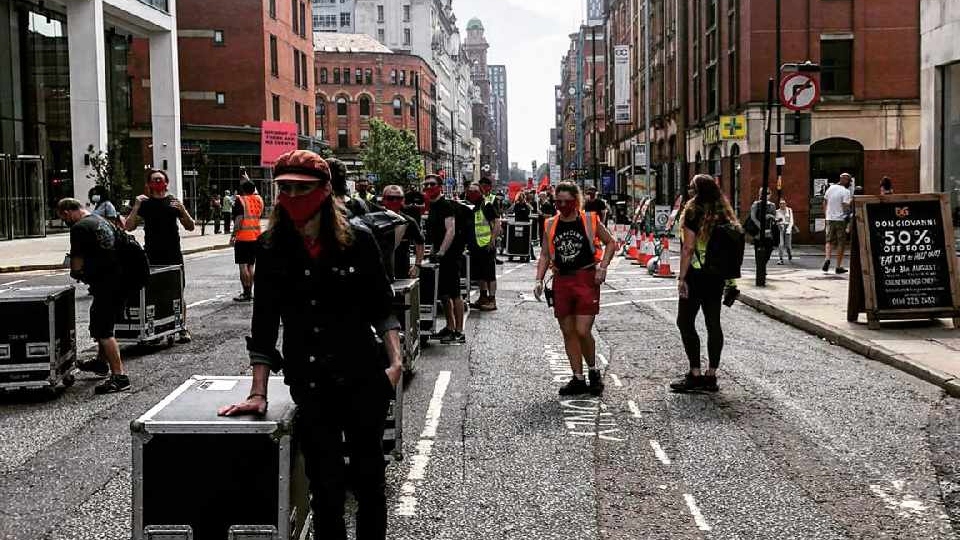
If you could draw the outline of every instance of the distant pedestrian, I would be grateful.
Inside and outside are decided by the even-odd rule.
[[[425,211],[425,201],[423,193],[419,190],[417,186],[410,185],[404,195],[404,213],[413,218],[420,227],[422,217]]]
[[[778,248],[779,260],[778,264],[783,266],[784,262],[783,254],[785,249],[788,256],[788,260],[792,261],[792,238],[795,227],[795,223],[793,211],[788,205],[786,199],[781,199],[779,208],[776,213],[776,221],[780,230],[780,243]]]
[[[395,249],[394,268],[394,274],[397,279],[408,278],[418,278],[419,270],[423,260],[425,249],[425,240],[418,220],[406,213],[405,196],[401,187],[397,185],[389,185],[384,188],[382,195],[382,201],[384,208],[401,216],[406,220],[407,226],[403,237]],[[411,266],[410,257],[411,246],[414,251],[414,264]]]
[[[472,184],[467,188],[466,195],[467,201],[474,206],[474,232],[469,250],[470,250],[471,278],[479,282],[480,292],[480,299],[470,307],[484,311],[497,311],[496,296],[497,288],[495,254],[496,242],[500,229],[500,217],[493,204],[486,201],[479,184]]]
[[[588,187],[585,192],[586,194],[586,200],[584,206],[584,210],[588,212],[596,212],[606,227],[609,215],[609,209],[605,201],[597,197],[597,189],[593,187]]]
[[[385,464],[382,442],[389,404],[403,375],[398,321],[392,314],[393,294],[376,241],[367,228],[349,223],[339,202],[332,195],[330,171],[324,159],[312,152],[300,149],[277,158],[273,176],[279,194],[271,223],[260,246],[250,337],[246,339],[253,375],[247,400],[218,409],[219,415],[266,414],[270,373],[281,371],[297,406],[295,422],[309,486],[314,538],[330,540],[346,540],[345,510],[344,503],[348,487],[356,498],[356,529],[359,540],[384,540],[387,528],[387,498],[385,492]],[[239,446],[233,453],[222,458],[246,464],[243,472],[251,480],[263,477],[263,463]],[[282,351],[277,349],[278,336],[282,335]],[[232,503],[247,509],[243,500]]]
[[[183,286],[185,286],[185,270],[178,226],[178,222],[186,231],[194,231],[196,224],[180,200],[167,192],[169,181],[166,172],[154,169],[149,171],[147,185],[147,195],[141,195],[137,197],[132,210],[126,221],[126,230],[133,232],[142,221],[144,228],[144,249],[151,266],[180,266],[184,276]],[[178,343],[189,343],[192,339],[190,332],[185,329],[178,335]],[[182,319],[186,322],[186,304],[182,308]]]
[[[539,238],[541,238],[541,244],[544,237],[544,226],[547,219],[556,215],[556,208],[553,202],[552,195],[546,191],[542,191],[538,194],[540,205],[540,212],[538,219]]]
[[[355,191],[356,189],[355,197],[360,200],[368,204],[375,202],[375,196],[372,191],[370,182],[365,178],[358,178],[355,183]]]
[[[221,216],[221,198],[214,193],[209,199],[209,215],[214,225],[214,234],[220,234],[222,217]]]
[[[261,218],[264,207],[263,199],[256,193],[256,186],[247,178],[240,186],[240,192],[236,197],[234,203],[233,216],[235,228],[230,240],[234,247],[235,261],[239,268],[242,291],[240,295],[233,299],[238,302],[248,302],[252,300],[252,296],[258,240],[261,234]]]
[[[731,206],[712,177],[704,174],[697,174],[689,185],[692,197],[687,203],[680,217],[681,239],[681,259],[678,271],[678,305],[677,324],[689,365],[689,371],[679,380],[670,384],[671,389],[678,392],[685,392],[694,390],[719,391],[716,372],[720,363],[724,341],[721,323],[721,305],[725,287],[730,286],[723,277],[707,273],[704,269],[709,241],[717,226],[724,224],[739,224]],[[696,326],[696,318],[702,310],[707,331],[707,346],[709,367],[705,372],[701,372],[701,341]]]
[[[457,230],[456,218],[457,208],[453,205],[460,204],[447,199],[443,193],[439,176],[431,174],[425,177],[423,183],[423,192],[429,204],[429,212],[426,230],[432,247],[431,260],[437,262],[437,294],[443,303],[447,326],[436,334],[443,344],[464,344],[466,340],[463,330],[464,314],[464,305],[460,290],[461,263],[465,247],[462,232]]]
[[[894,194],[894,189],[892,181],[890,177],[884,176],[881,181],[880,186],[880,195],[890,195]]]
[[[231,234],[231,227],[233,219],[233,214],[234,198],[229,190],[225,190],[220,205],[221,211],[220,215],[222,220],[225,234]]]
[[[84,209],[80,201],[70,198],[65,198],[59,201],[57,208],[59,216],[70,228],[70,245],[71,277],[89,285],[93,300],[90,309],[90,336],[98,342],[98,358],[79,364],[78,369],[89,371],[108,378],[94,388],[95,394],[106,394],[129,390],[130,383],[121,359],[119,346],[114,336],[114,326],[125,308],[126,296],[119,284],[123,277],[116,252],[117,240],[117,229],[107,220]]]
[[[750,209],[749,218],[750,225],[747,229],[753,236],[754,251],[758,266],[767,264],[772,254],[772,249],[779,244],[780,236],[778,227],[776,223],[776,206],[770,200],[769,189],[764,202],[760,201],[764,199],[764,191],[761,187],[757,200],[753,202]],[[762,203],[766,205],[764,218],[762,224],[760,217]],[[716,180],[710,177],[712,182],[717,186]]]
[[[123,220],[115,206],[111,201],[107,189],[103,186],[97,185],[89,190],[88,195],[92,208],[91,213],[102,217],[117,227],[123,228]]]
[[[836,274],[843,274],[847,272],[843,265],[844,252],[846,245],[848,223],[850,219],[851,211],[852,194],[849,188],[852,178],[848,173],[840,174],[839,182],[832,185],[827,189],[824,195],[824,211],[826,219],[826,230],[825,259],[821,270],[826,273],[830,269],[832,253],[836,252]]]
[[[573,375],[572,379],[558,391],[561,396],[589,393],[600,396],[604,387],[601,373],[596,363],[596,346],[592,331],[593,326],[600,309],[600,287],[605,282],[607,269],[616,251],[616,241],[600,220],[596,213],[583,211],[579,187],[572,183],[563,183],[556,187],[555,203],[560,215],[547,219],[542,254],[537,267],[534,295],[538,300],[544,292],[544,279],[548,270],[553,271],[553,308],[563,336],[565,348]],[[589,386],[583,374],[583,363],[588,365]]]

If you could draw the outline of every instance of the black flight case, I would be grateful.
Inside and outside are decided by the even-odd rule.
[[[115,325],[115,337],[121,345],[158,343],[166,338],[168,344],[172,345],[175,335],[185,329],[183,290],[184,271],[180,265],[172,266],[153,266],[146,286],[130,295],[122,316]]]
[[[27,389],[43,389],[54,391],[61,385],[68,386],[74,382],[76,357],[75,291],[73,286],[47,286],[0,290],[0,391]]]
[[[506,242],[505,254],[509,261],[517,257],[524,262],[530,261],[533,222],[517,222],[512,220],[507,223],[506,230]]]
[[[404,357],[404,373],[413,373],[416,368],[416,364],[421,354],[420,331],[420,283],[418,279],[400,279],[394,281],[392,285],[394,293],[394,313],[401,325],[402,329],[401,339]]]
[[[243,401],[250,391],[251,378],[236,376],[194,376],[131,424],[132,440],[132,531],[134,540],[162,540],[290,539],[306,537],[309,496],[303,458],[294,439],[293,427],[296,408],[281,377],[272,377],[269,382],[269,406],[265,417],[251,416],[222,417],[217,415],[218,407]]]

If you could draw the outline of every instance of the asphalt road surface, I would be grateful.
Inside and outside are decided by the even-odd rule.
[[[503,264],[497,313],[473,313],[467,322],[467,346],[429,346],[405,392],[405,460],[388,468],[390,538],[408,540],[513,539],[940,539],[955,538],[954,526],[960,525],[960,420],[957,403],[936,387],[771,320],[741,305],[724,310],[726,345],[720,376],[720,394],[669,394],[665,385],[687,369],[674,322],[676,310],[675,281],[653,278],[623,260],[611,268],[597,327],[607,389],[602,398],[560,399],[555,391],[569,376],[559,331],[550,311],[531,297],[533,264]],[[194,343],[168,348],[124,351],[134,390],[119,395],[92,396],[94,379],[83,378],[54,400],[20,394],[0,396],[0,539],[125,539],[130,537],[130,422],[194,374],[232,375],[249,373],[243,340],[252,308],[230,301],[240,288],[230,251],[188,256],[186,302]],[[0,274],[0,291],[12,286],[68,283],[64,273]],[[83,358],[93,355],[86,328],[90,298],[78,287],[78,332]]]

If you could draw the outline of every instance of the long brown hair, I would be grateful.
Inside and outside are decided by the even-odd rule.
[[[716,225],[723,223],[730,223],[739,228],[740,224],[729,202],[720,190],[718,183],[712,176],[705,174],[697,174],[692,180],[694,187],[695,195],[687,203],[684,210],[683,220],[699,217],[700,224],[698,234],[698,240],[707,241]]]

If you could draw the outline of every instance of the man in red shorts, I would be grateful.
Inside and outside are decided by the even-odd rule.
[[[599,396],[603,390],[602,375],[596,365],[596,347],[592,332],[595,317],[599,312],[600,288],[606,278],[606,271],[616,251],[616,240],[602,223],[597,214],[581,210],[580,189],[573,183],[564,183],[557,186],[555,200],[559,216],[547,219],[544,229],[543,255],[538,264],[534,294],[539,299],[543,291],[543,280],[548,269],[554,269],[554,311],[563,335],[565,348],[573,373],[573,378],[558,391],[561,396],[577,395],[588,392]],[[589,366],[589,387],[583,374],[583,362]]]

